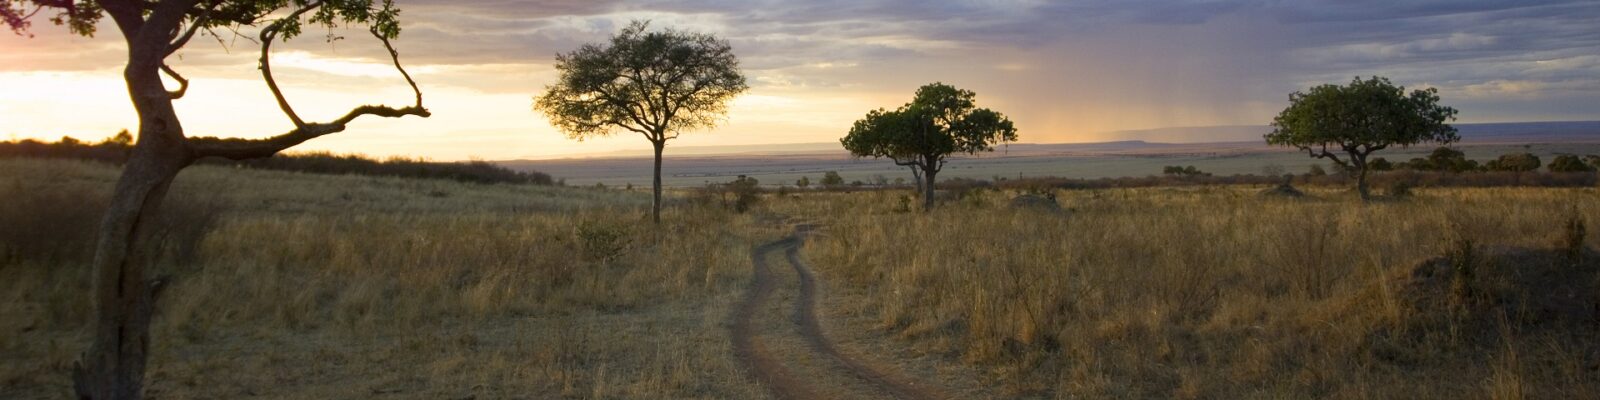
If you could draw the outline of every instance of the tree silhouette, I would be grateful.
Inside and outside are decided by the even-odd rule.
[[[154,295],[144,275],[149,256],[146,244],[153,217],[177,173],[201,157],[240,159],[265,157],[314,138],[346,130],[347,124],[362,116],[397,117],[431,115],[422,105],[422,94],[398,61],[398,53],[390,43],[401,31],[393,1],[347,0],[8,0],[0,3],[0,19],[18,35],[32,36],[30,19],[49,9],[48,20],[78,35],[93,36],[102,17],[110,16],[127,44],[127,61],[122,73],[139,119],[138,135],[131,155],[117,183],[109,209],[103,217],[93,259],[96,316],[93,343],[74,370],[75,390],[82,399],[136,399],[141,397]],[[297,37],[307,24],[330,28],[354,24],[363,25],[388,50],[388,54],[415,93],[415,105],[399,108],[377,105],[359,106],[330,122],[308,122],[299,117],[274,81],[269,58],[272,43]],[[261,25],[259,68],[281,111],[294,123],[290,131],[263,139],[187,137],[172,104],[186,94],[190,81],[169,65],[165,60],[203,31]],[[163,73],[177,83],[179,88],[170,91],[160,78]]]
[[[587,44],[569,53],[557,55],[556,67],[561,79],[535,100],[534,108],[547,116],[555,126],[571,138],[576,140],[628,131],[643,135],[654,147],[654,168],[652,218],[659,225],[662,187],[661,178],[662,156],[665,144],[685,131],[713,126],[726,111],[728,101],[748,88],[730,44],[711,35],[673,30],[647,32],[648,22],[634,21],[611,38],[607,45]]]
[[[1011,121],[1000,113],[975,107],[975,93],[941,83],[932,83],[918,89],[913,100],[893,111],[882,109],[872,110],[863,119],[856,121],[848,134],[840,140],[842,145],[856,157],[887,157],[902,166],[909,166],[921,172],[924,209],[932,209],[935,178],[946,162],[948,156],[955,153],[975,154],[981,151],[991,151],[994,144],[1016,140],[1016,130]]]
[[[1459,140],[1455,128],[1444,122],[1455,119],[1456,109],[1439,105],[1437,89],[1416,90],[1407,95],[1402,87],[1393,85],[1387,78],[1375,77],[1365,80],[1357,77],[1347,86],[1327,84],[1314,87],[1307,92],[1290,93],[1290,105],[1277,116],[1272,124],[1275,130],[1264,136],[1268,144],[1295,147],[1315,158],[1326,158],[1357,176],[1357,188],[1363,201],[1370,198],[1366,178],[1369,169],[1367,159],[1371,153],[1393,146],[1407,146],[1424,142],[1452,143]]]

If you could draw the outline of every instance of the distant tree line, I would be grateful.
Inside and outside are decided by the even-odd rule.
[[[952,179],[939,182],[940,189],[958,190],[969,187],[1021,190],[1050,188],[1069,189],[1093,189],[1217,185],[1276,185],[1284,182],[1284,176],[1276,176],[1253,174],[1221,175],[1184,176],[1172,175],[1135,177],[1093,178],[1041,177],[985,179]],[[1597,184],[1597,175],[1592,173],[1563,173],[1487,171],[1478,173],[1460,173],[1408,170],[1397,170],[1373,175],[1368,178],[1373,186],[1388,187],[1400,183],[1414,187],[1490,187],[1513,186],[1548,187],[1589,187]],[[1293,185],[1324,186],[1348,185],[1356,178],[1349,174],[1307,173],[1293,176]],[[1313,165],[1314,169],[1323,170],[1321,166]]]
[[[1370,166],[1374,171],[1408,170],[1457,173],[1476,172],[1530,172],[1538,170],[1543,164],[1549,172],[1563,173],[1580,172],[1593,172],[1600,168],[1600,155],[1589,155],[1559,154],[1553,157],[1550,163],[1544,165],[1538,156],[1525,152],[1517,152],[1504,154],[1493,160],[1481,163],[1475,160],[1467,159],[1462,151],[1448,147],[1438,147],[1427,156],[1414,158],[1408,161],[1393,163],[1380,157],[1371,161]]]
[[[437,162],[406,158],[392,158],[380,160],[357,155],[339,155],[325,152],[278,154],[271,157],[236,161],[218,158],[201,159],[197,164],[232,165],[247,168],[325,174],[348,174],[413,178],[441,179],[484,184],[523,184],[552,185],[557,183],[550,175],[539,172],[521,172],[483,161],[455,162]],[[67,136],[56,142],[44,142],[30,139],[0,142],[0,158],[44,158],[89,160],[115,164],[124,164],[133,150],[132,135],[124,131],[102,142],[88,143]]]

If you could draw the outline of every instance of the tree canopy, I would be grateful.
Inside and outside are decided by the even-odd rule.
[[[587,44],[571,52],[557,55],[555,68],[560,72],[559,82],[546,88],[546,93],[536,99],[535,108],[545,114],[558,129],[571,138],[577,140],[624,131],[640,133],[653,142],[675,138],[680,132],[714,126],[726,111],[727,103],[748,88],[730,44],[709,34],[666,29],[648,32],[648,22],[634,21],[611,38],[609,45]]]
[[[576,140],[628,131],[639,133],[652,143],[655,153],[652,217],[655,222],[660,222],[662,153],[666,142],[686,131],[714,126],[725,113],[730,100],[749,88],[727,41],[708,34],[671,29],[648,31],[648,22],[634,21],[613,36],[608,44],[587,44],[571,52],[557,55],[555,68],[561,73],[558,82],[547,87],[545,93],[535,99],[534,109],[541,112],[565,135]]]
[[[925,206],[931,206],[933,182],[949,155],[992,151],[995,144],[1017,140],[1017,131],[1012,122],[1002,114],[989,109],[976,107],[974,92],[938,82],[920,87],[912,101],[894,110],[878,109],[869,111],[864,118],[856,121],[846,136],[840,139],[841,144],[856,157],[890,158],[898,165],[914,167],[921,170],[926,180],[924,187]]]
[[[1358,173],[1358,188],[1363,198],[1368,197],[1365,179],[1367,170],[1366,159],[1371,153],[1395,146],[1403,147],[1425,142],[1451,143],[1459,140],[1456,129],[1447,123],[1455,118],[1458,110],[1439,104],[1438,89],[1428,88],[1406,93],[1404,87],[1394,85],[1386,78],[1374,76],[1368,79],[1356,78],[1346,86],[1327,84],[1314,87],[1305,92],[1297,91],[1289,95],[1290,105],[1272,121],[1273,131],[1265,135],[1267,144],[1294,147],[1306,152],[1312,157],[1329,159],[1343,168]]]

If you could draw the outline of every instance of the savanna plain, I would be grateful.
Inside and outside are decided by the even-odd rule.
[[[1265,195],[1266,186],[1230,185],[1034,191],[1048,206],[1016,207],[1020,192],[986,189],[953,190],[929,213],[914,208],[907,191],[769,191],[737,206],[715,192],[672,191],[659,228],[649,222],[650,194],[640,191],[281,172],[199,165],[181,173],[162,211],[153,275],[162,277],[154,321],[147,395],[160,398],[773,398],[811,390],[817,397],[1074,398],[1600,398],[1600,242],[1590,230],[1600,223],[1600,187],[1413,188],[1364,203],[1345,187],[1307,187],[1303,197]],[[61,160],[6,159],[0,170],[0,382],[0,398],[69,398],[71,364],[88,346],[92,307],[87,255],[118,171],[113,165]],[[780,391],[759,371],[782,367],[796,390]],[[761,287],[770,292],[766,302],[750,301]],[[823,337],[809,336],[807,314]]]

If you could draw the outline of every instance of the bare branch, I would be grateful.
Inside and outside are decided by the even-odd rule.
[[[180,86],[176,91],[169,91],[168,93],[170,98],[174,100],[182,98],[189,87],[189,80],[179,74],[164,62],[160,67],[161,71],[167,74],[175,80],[179,82]]]
[[[268,51],[271,41],[277,34],[273,24],[262,33],[263,52],[262,63],[263,74],[283,110],[296,124],[296,128],[288,132],[265,139],[253,139],[201,137],[187,139],[194,157],[222,157],[236,160],[267,157],[311,139],[345,130],[348,124],[359,117],[368,115],[391,118],[409,116],[430,117],[432,113],[423,107],[423,96],[417,84],[398,60],[398,52],[387,38],[374,28],[369,31],[382,42],[391,57],[393,63],[415,93],[415,104],[409,107],[397,108],[379,105],[363,105],[352,110],[342,117],[328,123],[304,123],[290,108],[286,99],[272,79],[267,61]],[[297,18],[299,14],[317,6],[313,4],[292,14],[287,18]]]
[[[414,108],[422,108],[422,94],[416,83],[406,70],[402,66],[398,59],[398,52],[392,45],[389,39],[379,32],[375,26],[369,29],[373,36],[382,42],[391,57],[394,66],[399,71],[415,93],[415,99]]]
[[[261,47],[259,66],[265,81],[276,100],[280,108],[291,120],[298,130],[306,128],[306,123],[296,114],[278,86],[271,73],[270,58],[270,49],[272,42],[277,36],[287,21],[296,21],[302,14],[320,7],[324,4],[319,1],[300,8],[284,18],[277,21],[264,28],[260,33]]]

